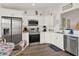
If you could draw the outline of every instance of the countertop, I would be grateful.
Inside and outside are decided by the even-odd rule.
[[[47,32],[56,33],[64,35],[75,36],[75,37],[79,37],[79,35],[77,34],[68,34],[63,32],[59,32],[49,31],[45,31]],[[30,33],[28,32],[22,32],[25,33]],[[40,33],[43,32],[42,30]]]
[[[63,34],[61,35],[66,35],[70,36],[79,37],[79,34],[66,34],[63,32],[52,32],[54,33]]]
[[[79,35],[75,34],[63,34],[65,35],[77,37],[79,37]]]

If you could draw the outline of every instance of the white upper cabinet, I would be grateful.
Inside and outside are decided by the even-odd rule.
[[[39,16],[27,16],[26,14],[27,19],[26,17],[27,20],[32,20],[30,19],[35,20],[39,20]]]
[[[46,16],[45,17],[45,25],[48,26],[53,26],[54,25],[53,22],[54,21],[53,16],[48,16],[50,15]]]
[[[54,21],[53,16],[49,16],[50,19],[49,24],[51,26],[55,25],[54,24]]]
[[[23,16],[22,19],[23,20],[22,23],[23,26],[28,26],[28,20],[26,16]]]
[[[44,16],[39,16],[39,26],[44,26],[45,21],[44,20]]]
[[[36,16],[32,16],[31,15],[32,19],[37,20],[39,20],[39,16],[35,15]]]
[[[40,16],[39,21],[39,25],[41,26],[45,26],[43,25],[48,26],[53,26],[54,25],[54,21],[53,16],[47,15],[45,16]]]

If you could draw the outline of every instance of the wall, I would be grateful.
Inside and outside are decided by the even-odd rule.
[[[70,20],[70,25],[71,27],[69,28],[75,29],[75,26],[78,22],[79,24],[79,8],[74,10],[73,10],[69,12],[63,14],[62,16],[67,19]]]
[[[76,23],[79,18],[78,14],[79,16],[79,13],[78,12],[74,12],[71,14],[69,14],[69,12],[72,13],[70,12],[78,8],[79,8],[79,3],[73,3],[73,7],[67,10],[64,10],[63,12],[62,7],[68,4],[70,3],[65,3],[67,4],[62,4],[59,8],[58,6],[58,11],[57,10],[54,12],[58,12],[56,13],[58,16],[54,16],[59,19],[60,19],[60,23],[59,21],[60,25],[59,26],[61,30],[62,28],[62,18],[61,20],[62,16],[60,16],[66,13],[67,13],[66,17],[67,16],[66,18],[68,19],[72,19],[74,21],[71,21],[71,25],[72,29],[75,23]],[[77,9],[76,11],[78,11]]]

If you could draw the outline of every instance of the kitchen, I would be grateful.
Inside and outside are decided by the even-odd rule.
[[[69,35],[74,36],[74,34],[70,33],[70,34],[66,32],[67,30],[65,29],[70,29],[67,31],[71,31],[69,30],[75,28],[73,27],[75,25],[71,22],[74,22],[74,20],[75,18],[77,21],[75,21],[76,24],[78,21],[78,17],[79,16],[74,16],[74,15],[78,14],[78,10],[75,12],[76,9],[79,8],[79,4],[77,4],[73,3],[73,8],[71,2],[70,4],[66,3],[54,3],[56,4],[52,3],[46,4],[41,3],[35,4],[30,3],[22,4],[16,4],[18,3],[12,4],[7,4],[3,3],[2,5],[1,3],[2,8],[0,8],[1,12],[0,10],[0,20],[1,18],[0,24],[0,28],[1,34],[0,32],[0,37],[4,37],[6,39],[3,35],[3,30],[2,32],[3,29],[1,28],[5,27],[7,26],[3,25],[3,27],[2,26],[3,23],[1,23],[5,21],[7,22],[6,20],[2,21],[4,19],[2,18],[6,18],[4,16],[11,18],[10,24],[12,25],[11,28],[11,39],[14,38],[15,38],[15,41],[14,39],[10,42],[12,42],[16,44],[18,42],[19,42],[18,38],[19,39],[18,37],[17,39],[16,41],[16,38],[18,36],[14,37],[13,38],[13,34],[15,31],[15,33],[19,32],[18,33],[22,35],[20,37],[19,35],[20,39],[20,42],[22,39],[26,44],[26,45],[22,50],[22,51],[26,48],[28,48],[28,46],[33,46],[41,44],[41,45],[44,44],[54,45],[64,51],[66,50],[66,47],[65,46],[67,45],[65,40],[67,39],[64,40],[64,35]],[[22,21],[18,22],[19,21],[15,21],[13,24],[13,20],[11,19],[16,18],[18,17],[22,17],[17,19],[18,20],[22,18]],[[72,23],[67,23],[69,22],[68,20],[66,24],[65,20],[66,22],[66,18],[70,19],[71,19],[71,18],[72,17],[73,17],[73,21],[70,22]],[[6,31],[4,29],[4,32],[7,32],[6,34],[8,34],[8,32],[10,30],[6,29]],[[77,49],[74,55],[78,55],[78,51],[77,50],[79,49]],[[14,31],[12,30],[17,26],[20,26]],[[62,10],[63,6],[65,8],[63,9],[67,9],[66,10]],[[24,6],[24,5],[26,6],[23,8],[20,8]],[[15,5],[18,8],[14,8]],[[28,7],[29,7],[27,10],[27,8],[25,9],[25,7]],[[70,15],[72,16],[69,18],[68,16]],[[70,51],[68,51],[68,52],[74,54]],[[17,54],[21,53],[21,51],[18,53]],[[20,29],[22,28],[22,30],[18,30]],[[15,50],[18,49],[17,47]],[[75,36],[78,37],[78,36],[79,35]],[[52,9],[51,7],[52,4]],[[13,10],[12,8],[13,5]],[[54,7],[57,6],[56,8]],[[21,7],[19,7],[20,5]],[[14,24],[14,28],[13,26]],[[72,24],[73,26],[71,26]],[[70,45],[69,47],[71,47]],[[76,48],[78,48],[77,46]],[[29,9],[30,7],[30,10]],[[18,10],[19,9],[21,10]],[[78,30],[78,27],[77,28]],[[19,31],[16,31],[17,30]],[[77,33],[78,35],[78,32]]]

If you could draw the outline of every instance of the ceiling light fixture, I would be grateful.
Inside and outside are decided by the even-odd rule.
[[[32,6],[35,6],[35,3],[33,3]]]

